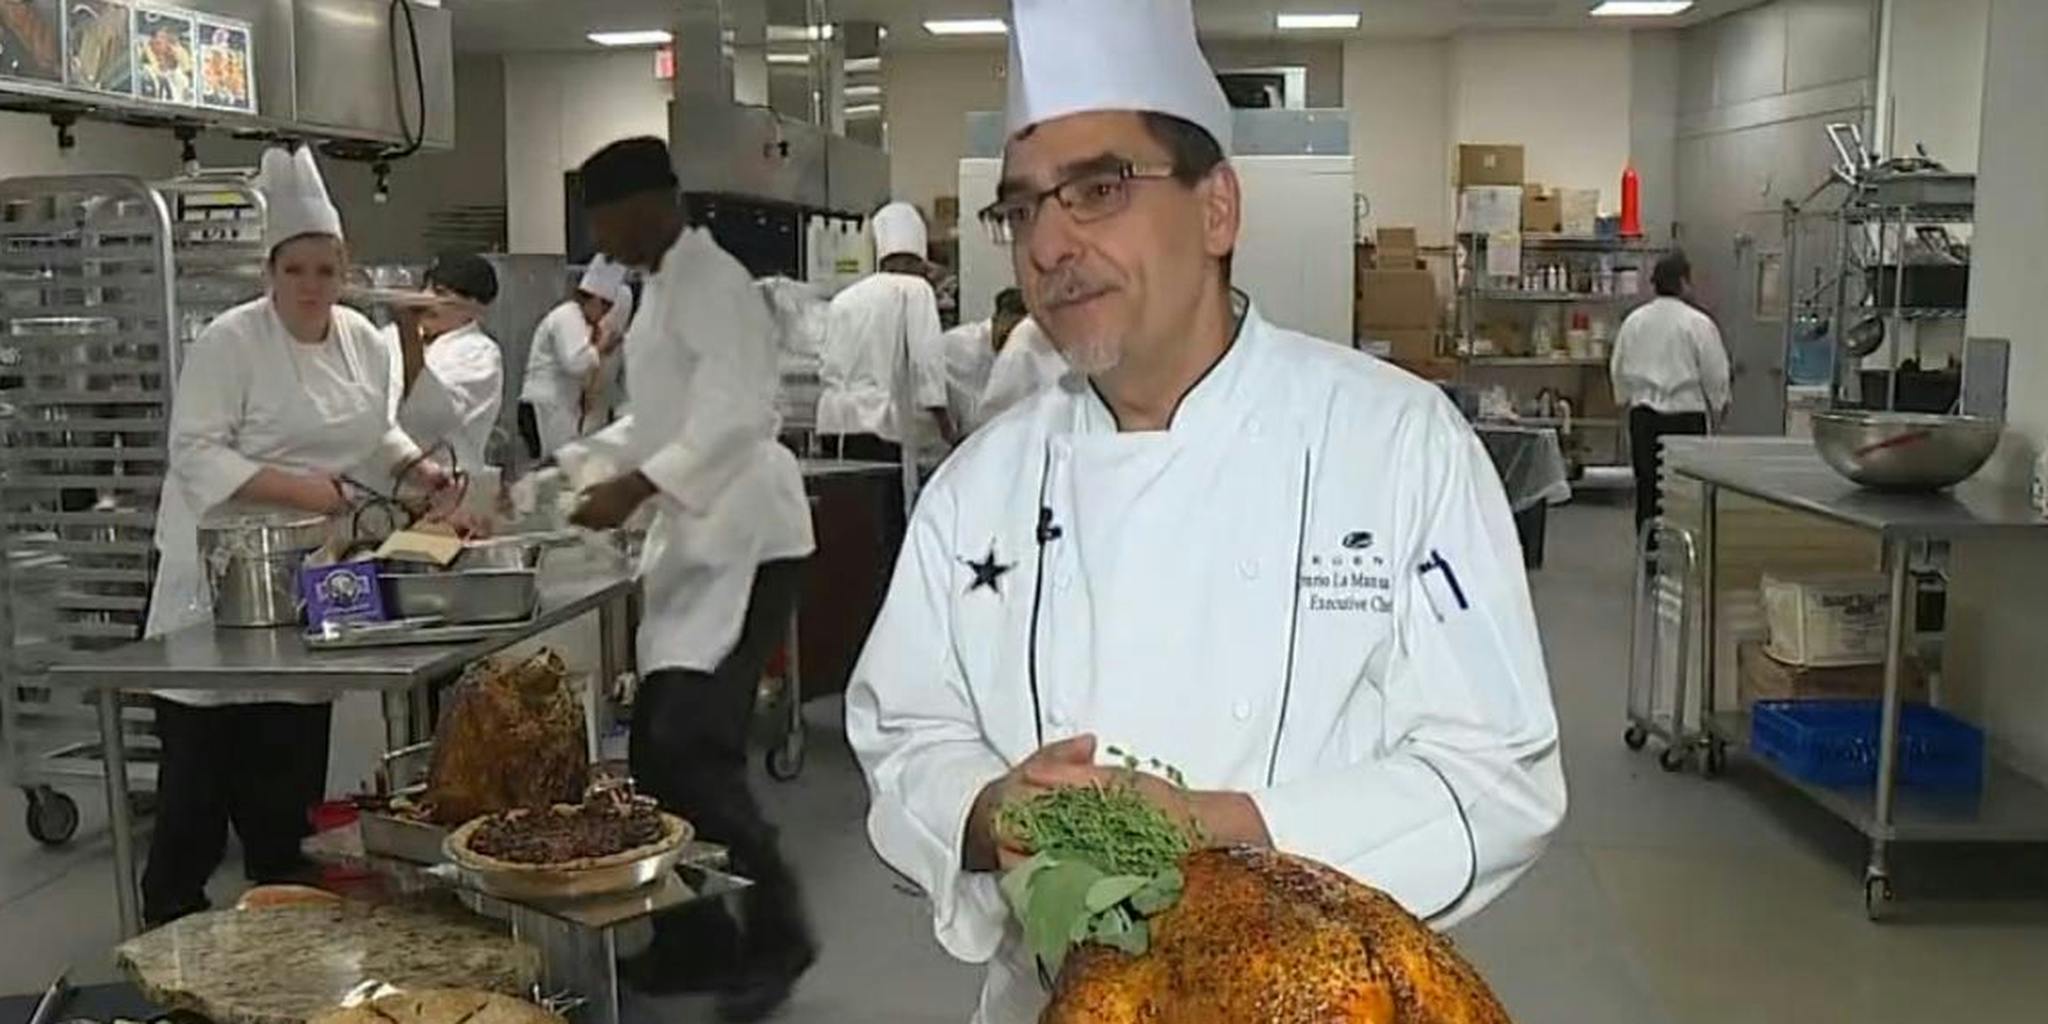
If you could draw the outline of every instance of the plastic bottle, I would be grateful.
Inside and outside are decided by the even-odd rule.
[[[1640,218],[1640,179],[1631,162],[1625,166],[1621,186],[1622,205],[1620,233],[1622,237],[1634,239],[1642,237]]]

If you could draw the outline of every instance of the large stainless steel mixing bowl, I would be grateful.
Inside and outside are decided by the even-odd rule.
[[[1977,472],[1991,456],[2001,436],[2001,423],[1985,418],[1871,411],[1834,411],[1814,414],[1812,423],[1813,437],[1820,455],[1831,467],[1858,484],[1877,489],[1899,491],[1936,491],[1955,485]]]

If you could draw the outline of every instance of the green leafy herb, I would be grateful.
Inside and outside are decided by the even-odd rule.
[[[1129,783],[1108,786],[1057,790],[1006,805],[998,809],[997,825],[1000,832],[1033,850],[1035,855],[1002,878],[1000,890],[1023,926],[1025,938],[1046,977],[1056,976],[1070,948],[1082,942],[1095,942],[1137,956],[1149,949],[1150,919],[1175,904],[1185,885],[1178,863],[1196,844],[1196,839]],[[1146,761],[1113,747],[1106,750],[1132,772],[1151,769],[1178,786],[1185,786],[1179,771],[1156,760]]]

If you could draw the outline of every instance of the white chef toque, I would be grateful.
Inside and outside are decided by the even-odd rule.
[[[626,288],[626,270],[624,266],[613,261],[602,255],[597,255],[592,258],[580,280],[579,290],[596,297],[618,304],[620,300],[620,292]]]
[[[329,195],[311,148],[302,145],[294,153],[280,147],[269,148],[263,154],[257,184],[265,199],[264,244],[268,252],[285,242],[309,233],[344,238],[341,218]]]
[[[910,203],[898,201],[884,206],[871,218],[878,262],[892,255],[908,254],[922,259],[928,257],[928,241],[927,228],[921,213]]]
[[[1007,129],[1012,136],[1037,124],[1073,114],[1102,111],[1154,112],[1179,117],[1208,131],[1226,155],[1231,152],[1233,115],[1216,75],[1199,48],[1190,0],[1013,0]]]

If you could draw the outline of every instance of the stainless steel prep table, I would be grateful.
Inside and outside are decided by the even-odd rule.
[[[387,741],[394,750],[414,740],[413,696],[424,685],[457,673],[475,661],[594,611],[599,615],[603,667],[591,685],[600,688],[618,672],[620,648],[612,639],[622,633],[621,614],[638,583],[621,569],[565,575],[543,574],[539,610],[531,622],[486,640],[455,644],[327,652],[308,651],[301,637],[302,627],[244,630],[199,626],[103,652],[71,652],[49,668],[48,683],[53,688],[96,691],[101,745],[106,754],[106,796],[116,878],[116,899],[124,937],[140,932],[136,861],[126,765],[121,743],[119,693],[124,690],[195,689],[228,690],[307,689],[334,695],[350,692],[383,693]]]
[[[1896,789],[1896,775],[1903,664],[1911,630],[1909,564],[1912,547],[1921,542],[1969,540],[2048,541],[2048,527],[2032,512],[2026,493],[1970,481],[1945,494],[1884,493],[1859,487],[1829,469],[1807,441],[1795,439],[1667,439],[1666,466],[1673,475],[1702,485],[1702,550],[1704,719],[1707,765],[1717,765],[1729,747],[1747,744],[1748,714],[1716,712],[1718,602],[1716,596],[1718,498],[1724,490],[1791,511],[1809,514],[1877,535],[1883,547],[1890,597],[1876,787],[1826,787],[1795,779],[1761,758],[1757,764],[1862,833],[1871,841],[1865,888],[1866,911],[1876,919],[1893,897],[1886,849],[1890,842],[2048,842],[2048,788],[1993,759],[1988,765],[1982,794],[1969,799]]]

